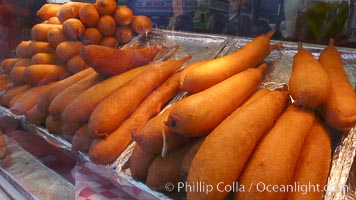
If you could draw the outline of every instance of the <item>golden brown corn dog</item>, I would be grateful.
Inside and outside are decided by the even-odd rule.
[[[147,186],[152,189],[159,190],[165,190],[166,183],[171,183],[176,186],[178,182],[182,180],[180,174],[180,169],[181,163],[185,155],[188,151],[191,148],[192,144],[188,144],[175,151],[171,152],[164,157],[160,156],[156,157],[156,158],[151,164],[148,170],[146,182]]]
[[[255,91],[257,87],[262,81],[262,74],[267,66],[266,64],[262,64],[258,69],[251,68],[235,75],[206,90],[187,97],[181,100],[175,105],[168,118],[167,124],[172,131],[187,137],[195,137],[205,134],[213,129],[239,106]]]
[[[12,66],[12,68],[21,66],[24,67],[22,66],[27,66],[31,65],[32,61],[32,59],[30,58],[19,58],[17,62]]]
[[[302,186],[311,185],[310,189],[306,191],[297,191],[288,193],[287,198],[289,200],[307,200],[322,199],[323,193],[323,189],[325,189],[326,183],[330,168],[331,162],[331,141],[328,132],[318,120],[315,120],[304,141],[302,150],[299,157],[294,171],[292,184],[298,184]]]
[[[212,185],[213,190],[207,194],[205,191],[187,191],[187,199],[222,199],[227,195],[227,191],[219,191],[217,187],[220,182],[219,187],[223,188],[227,185],[232,185],[238,178],[245,164],[252,153],[254,148],[258,141],[263,135],[267,131],[273,126],[275,121],[283,111],[287,102],[288,93],[284,91],[272,91],[247,105],[237,109],[214,129],[205,139],[194,158],[188,173],[187,184],[196,184],[203,181],[205,184]]]
[[[142,126],[151,118],[162,110],[162,106],[170,100],[176,93],[178,89],[178,83],[174,81],[178,79],[179,73],[170,78],[147,97],[145,99],[131,115],[128,119],[123,122],[115,131],[104,139],[98,139],[94,141],[90,148],[89,155],[90,160],[95,163],[101,164],[105,164],[109,163],[113,161],[123,152],[126,147],[132,140],[131,133],[134,132]]]
[[[32,41],[29,45],[29,46],[32,56],[37,53],[54,53],[55,51],[55,50],[52,45],[48,42],[40,41]]]
[[[116,1],[106,0],[96,0],[95,4],[96,8],[98,11],[100,15],[109,15],[114,14],[112,13],[116,10],[117,6],[117,2]]]
[[[27,83],[35,86],[36,85],[44,85],[50,82],[60,80],[66,76],[67,72],[66,68],[60,65],[46,64],[34,64],[25,68],[23,72],[23,81]]]
[[[64,4],[62,4],[57,13],[57,16],[60,21],[62,23],[68,19],[73,18],[78,18],[80,6],[84,3],[80,2],[68,2]]]
[[[132,154],[129,159],[128,164],[131,174],[131,175],[135,180],[139,180],[142,181],[146,179],[149,167],[153,161],[157,156],[156,154],[149,153],[143,150],[139,145],[135,145]]]
[[[247,105],[252,102],[263,96],[271,91],[272,90],[270,90],[266,88],[258,88],[243,104],[241,106]]]
[[[27,67],[28,66],[19,66],[17,67],[13,67],[10,72],[9,75],[10,80],[16,85],[21,85],[26,83],[25,79],[24,78],[24,73]]]
[[[42,92],[52,84],[54,83],[48,83],[50,84],[41,85],[43,86],[34,87],[28,90],[22,95],[20,99],[19,99],[10,107],[10,111],[15,114],[18,115],[25,115],[27,111],[28,111],[35,105],[36,105],[38,99]]]
[[[47,35],[49,31],[50,30],[54,28],[62,29],[62,25],[56,24],[48,24],[40,23],[42,24],[37,24],[32,27],[31,32],[31,38],[36,41],[47,41]]]
[[[51,115],[48,115],[46,118],[45,125],[46,129],[51,133],[55,133],[59,134],[61,133],[61,129],[62,123],[60,118],[56,118]]]
[[[55,48],[61,43],[65,41],[69,40],[67,36],[64,34],[63,29],[55,28],[53,28],[49,30],[47,34],[47,41]]]
[[[46,113],[43,112],[38,109],[37,104],[35,104],[32,108],[25,113],[26,118],[28,121],[29,122],[36,125],[44,125],[45,123],[46,117]]]
[[[116,28],[116,23],[114,19],[111,15],[104,15],[100,17],[97,24],[97,29],[101,32],[103,36],[113,36]]]
[[[33,55],[33,51],[30,48],[30,44],[33,42],[29,40],[27,41],[22,41],[17,45],[16,49],[16,53],[17,57],[22,58],[29,58]]]
[[[260,184],[267,185],[271,185],[286,186],[291,183],[294,169],[303,145],[304,140],[314,122],[315,116],[313,112],[301,109],[291,104],[284,113],[280,117],[274,126],[257,145],[239,178],[239,184],[252,187],[249,190],[244,192],[237,192],[234,198],[243,200],[248,199],[261,199],[272,200],[285,199],[287,195],[287,192],[279,191],[261,190]]]
[[[21,99],[21,98],[28,90],[32,89],[32,87],[27,90],[23,91],[22,91],[18,94],[16,95],[12,98],[11,99],[8,105],[9,108],[11,108],[17,101]]]
[[[114,49],[116,48],[105,47],[98,45],[87,45],[81,50],[80,54],[87,64],[94,68],[98,73],[110,76],[115,75],[136,67],[145,65],[147,64],[156,58],[163,55],[167,53],[167,48],[162,46],[154,45],[147,47],[136,49],[136,48]]]
[[[81,6],[79,10],[79,18],[86,26],[91,27],[95,26],[98,22],[100,15],[99,17],[99,13],[94,4],[86,3],[82,5]]]
[[[68,19],[63,22],[62,27],[63,31],[67,37],[71,40],[79,40],[80,38],[83,34],[85,30],[85,26],[84,25],[79,19],[71,18],[72,19]]]
[[[83,71],[68,77],[64,79],[57,82],[50,87],[40,96],[37,104],[39,109],[43,112],[47,113],[48,111],[49,106],[51,102],[57,95],[68,87],[83,79],[91,73],[94,73],[94,70],[90,68],[83,70]]]
[[[132,79],[140,73],[149,68],[145,67],[140,67],[128,71],[124,73],[111,77],[97,84],[85,91],[67,105],[62,114],[63,124],[62,130],[63,134],[69,135],[73,135],[78,128],[84,124],[82,123],[87,123],[91,114],[97,105],[102,101],[116,89],[120,87]]]
[[[56,55],[55,53],[37,53],[32,56],[32,64],[56,64],[60,61],[59,60]]]
[[[319,62],[314,58],[312,54],[309,50],[303,49],[301,43],[299,43],[298,51],[294,57],[293,63],[293,67],[289,82],[290,93],[294,100],[296,105],[305,107],[310,108],[314,108],[324,103],[329,95],[330,87],[330,81],[328,75]]]
[[[108,135],[118,128],[123,121],[136,109],[143,99],[163,82],[175,73],[175,71],[192,57],[188,56],[179,60],[171,59],[165,61],[155,62],[150,65],[149,69],[142,72],[126,84],[114,91],[97,106],[92,113],[89,120],[89,129],[92,134],[100,136]]]
[[[75,151],[80,151],[86,153],[87,153],[93,140],[96,139],[91,135],[89,134],[88,129],[88,124],[83,124],[75,133],[72,139],[72,150]]]
[[[6,58],[8,59],[3,59],[1,62],[1,68],[2,70],[0,71],[6,74],[9,74],[11,70],[14,65],[19,59],[20,58]]]
[[[1,79],[0,82],[0,93],[3,93],[8,89],[14,86],[14,83],[9,79],[11,78],[6,77],[8,78]]]
[[[73,84],[65,89],[57,95],[56,96],[51,102],[49,106],[48,111],[49,115],[51,115],[56,119],[61,119],[61,117],[62,113],[67,105],[78,96],[86,90],[94,85],[99,82],[103,80],[103,77],[98,74],[95,72],[91,72],[89,75],[74,84]]]
[[[21,85],[13,87],[8,90],[3,94],[2,99],[4,105],[9,106],[9,104],[12,98],[17,95],[27,90],[32,87],[30,85],[24,84],[26,85]]]
[[[197,141],[195,141],[191,148],[189,150],[183,158],[181,165],[180,172],[181,177],[184,182],[187,180],[188,172],[191,165],[191,163],[194,157],[198,151],[204,139],[205,138],[202,138]]]
[[[186,68],[190,70],[187,70],[183,75],[181,85],[181,89],[189,92],[194,93],[199,92],[212,86],[226,79],[231,76],[247,69],[255,66],[263,61],[270,53],[273,48],[279,48],[281,44],[276,45],[272,47],[270,45],[270,37],[274,34],[273,30],[268,33],[257,37],[237,51],[221,57],[207,61],[200,62],[200,65],[192,64],[197,66],[189,68],[189,66]]]
[[[327,99],[325,103],[322,107],[323,115],[325,119],[333,128],[342,130],[346,130],[352,128],[356,123],[356,93],[349,81],[347,77],[346,73],[343,67],[343,62],[340,54],[334,46],[333,40],[330,40],[329,46],[322,51],[320,55],[319,60],[329,77],[331,82],[331,86],[329,98]]]
[[[62,5],[60,4],[45,3],[36,13],[36,15],[40,17],[42,19],[47,20],[51,18],[52,17],[56,16],[59,9]]]
[[[178,134],[172,132],[165,124],[172,109],[173,109],[174,105],[167,108],[161,113],[152,118],[141,127],[141,128],[134,132],[132,132],[132,139],[145,151],[154,154],[161,154],[162,150],[166,152],[170,152],[182,146],[187,143],[189,139]]]
[[[62,24],[59,20],[57,16],[52,16],[54,17],[49,18],[47,21],[48,24]]]
[[[91,66],[88,66],[79,54],[68,59],[66,67],[70,73],[74,74],[83,70],[90,67]]]
[[[83,46],[84,48],[84,44],[82,42],[78,41],[64,41],[57,45],[56,50],[57,57],[61,59],[66,61],[72,57],[79,54],[80,51]]]

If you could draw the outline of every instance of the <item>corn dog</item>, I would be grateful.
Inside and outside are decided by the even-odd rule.
[[[17,67],[13,67],[10,72],[9,75],[10,80],[16,85],[21,85],[26,83],[25,79],[24,78],[24,73],[27,67],[28,66],[19,66]]]
[[[251,68],[237,74],[202,92],[194,94],[183,99],[176,104],[168,117],[167,124],[171,131],[187,137],[195,137],[205,134],[213,129],[247,99],[256,89],[262,80],[262,72],[266,69],[266,64],[262,64],[258,69]],[[228,100],[225,98],[229,96]]]
[[[72,150],[75,151],[80,151],[85,153],[88,152],[89,149],[92,142],[95,138],[91,136],[88,132],[88,126],[87,124],[83,124],[75,133],[72,139]]]
[[[60,65],[48,64],[34,64],[25,68],[23,72],[23,81],[27,83],[35,86],[38,85],[44,85],[48,83],[53,81],[57,81],[65,77],[67,73],[67,71],[64,67]]]
[[[42,24],[37,24],[32,27],[31,32],[31,38],[36,41],[42,41],[46,42],[47,40],[47,35],[49,31],[50,30],[54,28],[62,29],[62,25],[56,24],[46,24],[40,23]]]
[[[83,79],[91,73],[94,73],[94,70],[90,68],[83,70],[83,71],[68,77],[64,79],[57,82],[48,88],[39,98],[37,105],[39,110],[47,114],[49,106],[52,100],[62,91],[71,85],[74,84],[82,79]]]
[[[149,69],[142,72],[129,82],[114,91],[97,106],[92,113],[89,120],[89,129],[92,134],[100,136],[108,135],[118,128],[121,123],[130,115],[145,97],[158,86],[167,79],[174,74],[176,70],[182,66],[187,60],[191,59],[191,55],[180,60],[170,59],[166,61],[157,62],[151,63]]]
[[[99,17],[99,13],[94,4],[86,3],[82,5],[81,6],[79,10],[79,19],[87,26],[91,27],[95,26],[98,22],[100,15]]]
[[[28,66],[32,64],[32,59],[30,58],[19,58],[16,63],[12,66],[12,68],[17,67],[24,67]]]
[[[75,18],[70,18],[72,19],[68,19],[63,22],[62,26],[64,34],[70,39],[73,40],[78,40],[83,34],[85,30],[85,26],[80,20]]]
[[[171,152],[164,157],[160,156],[157,156],[156,158],[151,164],[148,170],[146,182],[147,186],[153,189],[158,190],[164,190],[167,183],[171,183],[175,185],[177,185],[178,182],[182,180],[180,174],[180,169],[181,163],[185,155],[188,151],[192,145],[193,144],[188,144],[175,151]]]
[[[270,37],[274,34],[273,30],[268,33],[257,37],[238,50],[225,56],[203,62],[199,65],[193,67],[185,73],[181,83],[181,89],[188,92],[193,93],[199,92],[212,86],[226,79],[231,76],[247,69],[255,66],[264,60],[270,53],[273,48],[279,48],[280,44],[270,47]]]
[[[46,118],[45,122],[45,126],[47,130],[51,133],[55,133],[59,134],[61,133],[61,129],[62,123],[60,118],[56,118],[51,115],[48,115]]]
[[[63,124],[62,130],[63,134],[69,135],[73,135],[76,130],[84,123],[88,122],[90,115],[98,104],[102,101],[115,90],[132,79],[140,73],[149,68],[145,67],[139,67],[121,74],[111,77],[95,85],[84,92],[67,105],[62,114]]]
[[[221,191],[217,190],[217,183],[223,182],[219,186],[223,188],[227,185],[232,185],[238,178],[245,164],[252,153],[255,146],[264,133],[272,127],[275,121],[283,111],[287,102],[288,93],[284,91],[272,91],[247,105],[237,109],[215,128],[205,139],[194,158],[188,173],[187,184],[196,184],[200,182],[211,185],[215,188],[211,192],[207,194],[203,191],[187,191],[187,199],[222,199],[227,195],[227,191]]]
[[[9,74],[11,70],[14,65],[19,59],[20,58],[6,58],[8,59],[3,59],[1,62],[1,68],[2,70],[0,71],[6,74]]]
[[[147,64],[156,58],[163,55],[167,52],[167,47],[161,47],[157,45],[153,45],[149,47],[139,48],[140,49],[133,48],[117,49],[108,47],[104,47],[99,45],[86,45],[80,52],[80,54],[87,64],[94,68],[98,73],[110,76],[115,75],[136,67],[145,65]]]
[[[57,13],[57,16],[61,23],[62,23],[68,19],[73,18],[78,18],[80,6],[84,3],[80,2],[66,2],[65,4],[61,5]]]
[[[262,183],[266,185],[275,185],[286,186],[291,183],[294,169],[303,145],[304,140],[314,121],[315,116],[312,112],[298,108],[291,104],[284,113],[283,113],[274,126],[257,145],[246,166],[240,176],[239,181],[242,185],[251,186],[249,191],[235,193],[235,199],[263,199],[270,200],[285,199],[288,192],[274,191],[259,191],[259,183]],[[283,148],[283,152],[279,150]]]
[[[91,67],[89,66],[88,66],[79,54],[68,59],[67,64],[67,66],[66,66],[69,72],[73,74],[77,73],[85,69]]]
[[[298,159],[294,172],[292,184],[297,183],[301,185],[311,185],[310,190],[305,192],[301,191],[291,192],[287,195],[288,200],[305,200],[322,199],[323,193],[327,180],[331,163],[331,141],[328,132],[318,120],[315,120],[312,126],[307,135],[303,144],[303,148]],[[317,188],[319,184],[320,188]]]
[[[194,143],[189,150],[185,155],[183,158],[181,165],[180,171],[180,175],[181,175],[183,181],[186,181],[187,179],[189,169],[191,165],[191,163],[194,157],[198,151],[204,139],[205,138],[202,138],[197,141],[194,142]]]
[[[14,105],[11,106],[10,109],[11,112],[17,115],[25,115],[27,111],[28,111],[35,105],[36,105],[38,99],[42,92],[52,84],[54,83],[48,83],[50,84],[42,85],[43,86],[34,87],[26,91],[21,97],[21,99],[17,100]]]
[[[4,105],[9,106],[9,104],[12,98],[17,95],[27,90],[32,87],[29,85],[25,84],[23,85],[16,86],[12,88],[11,88],[4,93],[2,97],[2,101]]]
[[[92,73],[74,84],[71,85],[59,93],[51,102],[49,106],[48,111],[49,115],[52,115],[56,120],[56,118],[60,119],[62,113],[67,105],[79,95],[92,86],[99,82],[103,80],[103,77],[96,73],[97,72],[92,72]]]
[[[129,159],[128,163],[131,174],[132,177],[136,180],[144,180],[146,179],[149,167],[153,161],[157,156],[156,154],[152,154],[145,151],[138,145],[135,145],[134,149],[130,158]]]
[[[33,54],[33,53],[30,49],[30,44],[33,42],[29,40],[27,41],[21,41],[17,46],[15,52],[16,50],[16,53],[17,57],[22,58],[30,58]]]
[[[172,132],[165,124],[170,113],[174,106],[174,105],[169,106],[171,107],[166,108],[163,112],[152,118],[139,129],[131,134],[132,138],[144,151],[154,154],[163,154],[163,150],[166,152],[170,152],[184,145],[189,139],[178,134]],[[165,146],[165,149],[162,148]]]
[[[116,10],[117,6],[117,2],[116,1],[108,0],[96,0],[95,4],[96,8],[98,11],[100,15],[109,15],[114,14],[112,13]]]
[[[31,123],[37,125],[44,125],[45,123],[46,117],[46,113],[43,112],[38,109],[37,104],[34,104],[31,109],[28,110],[25,114],[27,120]]]
[[[55,48],[61,43],[65,41],[69,40],[67,36],[64,34],[63,29],[55,28],[53,28],[49,30],[47,34],[47,40],[51,45],[51,46]]]
[[[56,55],[55,53],[37,53],[32,56],[32,64],[56,64],[60,61],[59,60]]]
[[[82,42],[78,41],[64,41],[57,45],[56,49],[56,53],[58,57],[59,58],[66,61],[70,59],[72,57],[79,54],[80,51],[83,46],[84,48],[84,44]]]
[[[325,102],[329,94],[330,88],[330,81],[328,75],[319,62],[315,59],[310,51],[302,48],[302,44],[299,42],[298,51],[294,57],[293,63],[293,67],[289,82],[290,94],[294,99],[296,105],[305,107],[310,108],[314,108],[320,105]]]
[[[51,18],[52,17],[56,16],[58,11],[61,6],[60,4],[56,4],[46,3],[36,12],[36,15],[40,17],[42,19],[47,20]]]
[[[36,54],[37,53],[54,53],[55,49],[53,48],[49,42],[41,41],[31,41],[31,43],[29,45],[30,51],[32,55]]]
[[[179,74],[176,74],[160,86],[147,97],[145,99],[131,115],[128,119],[123,122],[116,130],[104,139],[98,139],[94,141],[90,148],[89,153],[89,157],[92,162],[100,164],[106,164],[111,162],[115,160],[132,140],[131,133],[134,132],[142,126],[151,118],[161,111],[163,105],[169,101],[176,93],[178,89],[178,84],[176,81],[178,78]]]
[[[334,41],[330,39],[329,46],[322,51],[320,55],[319,60],[325,70],[330,78],[331,84],[330,94],[324,105],[322,105],[322,112],[325,119],[333,128],[343,130],[347,130],[355,126],[356,122],[356,93],[349,81],[347,77],[346,73],[343,67],[343,62],[341,58],[340,54],[334,46]]]

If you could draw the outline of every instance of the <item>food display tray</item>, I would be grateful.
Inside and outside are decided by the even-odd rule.
[[[178,47],[174,56],[178,58],[184,57],[188,55],[192,55],[192,59],[187,64],[193,62],[210,59],[228,54],[239,49],[251,40],[251,38],[245,38],[229,36],[188,33],[183,32],[160,30],[156,30],[147,37],[135,37],[129,44],[139,44],[146,45],[160,44],[169,47],[177,46]],[[356,126],[348,132],[340,133],[342,132],[330,131],[333,143],[333,152],[332,165],[328,181],[328,185],[341,185],[345,186],[349,189],[342,193],[338,192],[329,187],[325,194],[325,200],[338,199],[349,199],[356,200],[355,194],[356,186],[356,167],[351,167],[353,166],[356,149]],[[78,161],[83,162],[91,171],[111,180],[116,185],[129,194],[138,199],[186,199],[181,195],[175,196],[169,193],[163,193],[152,190],[143,183],[135,180],[131,177],[130,170],[125,167],[126,163],[131,155],[133,149],[136,144],[133,141],[126,149],[113,163],[106,165],[96,165],[90,162],[87,154],[80,152],[74,152],[78,157]],[[293,58],[297,50],[297,43],[283,41],[283,45],[280,49],[272,51],[265,61],[268,65],[261,87],[265,87],[271,89],[279,88],[288,83],[289,78],[291,71]],[[0,106],[0,113],[8,115],[21,120],[22,126],[32,133],[39,135],[49,143],[59,148],[72,151],[71,144],[60,136],[49,133],[47,129],[29,123],[24,116],[18,116],[14,115],[6,108]],[[348,77],[352,85],[356,85],[356,49],[338,48],[342,55]],[[325,46],[309,44],[303,44],[303,47],[312,51],[313,55],[318,58],[320,52]],[[185,96],[183,92],[171,101],[176,101]],[[272,41],[272,43],[276,43],[280,41]]]
[[[332,139],[333,155],[330,173],[327,185],[330,186],[326,191],[324,200],[345,199],[355,200],[356,181],[355,168],[352,168],[354,161],[356,149],[356,126],[348,132],[339,132],[328,128]],[[264,78],[261,87],[272,89],[280,88],[287,84],[289,80],[292,68],[292,64],[294,56],[298,49],[297,43],[283,41],[283,45],[280,49],[272,51],[270,55],[264,60],[268,64],[268,68],[264,75]],[[130,170],[126,168],[127,163],[136,144],[132,143],[121,156],[117,160],[115,181],[120,186],[124,185],[124,190],[131,195],[144,199],[185,199],[184,196],[151,190],[148,186],[141,182],[134,180],[131,176]],[[343,58],[345,70],[352,85],[356,85],[356,51],[352,49],[342,48],[338,48]],[[247,44],[252,39],[248,38],[230,37],[227,41],[226,46],[222,49],[217,57],[225,55],[235,51]],[[310,50],[317,59],[320,53],[325,47],[321,45],[307,44],[303,44],[303,48]],[[281,41],[272,41],[273,44]],[[339,188],[346,188],[341,190]]]

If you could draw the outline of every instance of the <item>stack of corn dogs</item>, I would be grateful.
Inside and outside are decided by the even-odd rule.
[[[50,133],[57,134],[71,142],[73,150],[88,153],[91,160],[95,163],[103,164],[112,162],[126,147],[131,141],[131,132],[139,127],[162,109],[163,105],[176,95],[179,87],[177,70],[187,61],[191,59],[191,55],[179,60],[169,57],[168,48],[160,45],[141,46],[134,44],[130,46],[126,45],[134,35],[146,34],[152,31],[152,21],[145,16],[134,16],[131,10],[125,6],[118,7],[115,0],[98,0],[94,3],[69,2],[64,4],[45,4],[38,10],[37,15],[44,20],[31,28],[31,40],[21,42],[16,49],[16,57],[4,59],[1,63],[0,100],[1,105],[9,108],[11,112],[17,115],[25,115],[27,120],[33,124],[47,128]]]
[[[229,197],[239,199],[322,199],[330,168],[331,156],[331,143],[328,130],[333,129],[344,131],[350,130],[356,123],[356,94],[346,76],[340,54],[335,47],[332,38],[329,44],[320,54],[319,60],[315,59],[311,52],[303,48],[301,42],[294,57],[290,81],[284,87],[274,91],[261,87],[262,75],[267,66],[263,62],[272,50],[281,47],[279,43],[270,46],[272,31],[264,35],[257,37],[240,49],[230,54],[214,59],[190,64],[181,73],[179,79],[181,89],[190,93],[188,96],[171,105],[131,135],[136,144],[128,164],[133,179],[145,182],[152,189],[167,192],[167,182],[179,192],[186,193],[186,199],[223,199]],[[300,187],[310,186],[308,191],[300,190]]]
[[[51,133],[60,135],[72,143],[73,150],[87,153],[94,164],[111,164],[134,141],[136,145],[128,163],[133,178],[145,182],[150,188],[162,191],[167,190],[167,182],[178,188],[184,183],[187,199],[223,199],[229,196],[238,199],[321,199],[330,168],[331,154],[331,144],[327,126],[343,132],[350,129],[356,125],[356,95],[344,71],[342,59],[332,40],[321,53],[318,60],[300,44],[294,59],[289,83],[277,90],[271,90],[261,87],[263,75],[268,67],[264,60],[273,50],[281,48],[282,43],[270,44],[273,30],[252,40],[240,49],[221,57],[189,64],[182,71],[182,67],[192,56],[177,60],[171,57],[159,60],[154,59],[167,55],[169,49],[163,46],[153,45],[148,47],[124,46],[136,34],[146,34],[152,30],[152,22],[146,16],[134,16],[127,7],[118,7],[115,0],[97,0],[95,4],[72,2],[61,5],[45,4],[37,13],[45,22],[34,26],[31,31],[32,40],[21,42],[16,49],[16,57],[3,60],[1,64],[0,85],[0,103],[16,115],[24,115],[31,123],[46,127]],[[319,185],[321,189],[306,192],[280,189],[292,185],[308,185]],[[180,91],[188,92],[188,96],[167,106],[165,105]],[[192,187],[198,185],[209,186],[207,191]],[[279,186],[273,190],[260,188],[263,186]],[[230,191],[237,183],[241,185],[240,190]]]

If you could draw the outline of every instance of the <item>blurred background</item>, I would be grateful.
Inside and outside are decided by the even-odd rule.
[[[356,42],[355,32],[356,26],[356,18],[354,14],[355,6],[355,0],[348,1],[340,0],[329,1],[317,0],[131,0],[127,1],[118,1],[121,5],[127,4],[137,14],[149,15],[154,21],[157,28],[219,34],[224,34],[248,37],[253,37],[266,32],[271,28],[276,29],[277,33],[274,39],[309,42],[312,43],[324,43],[332,37],[342,45],[351,45]]]
[[[117,0],[119,5],[126,5],[132,9],[136,15],[144,15],[148,16],[152,19],[155,28],[190,32],[231,35],[245,37],[253,37],[265,33],[273,27],[276,31],[273,39],[279,40],[296,41],[300,41],[309,43],[326,44],[329,38],[334,38],[337,44],[335,45],[356,48],[356,16],[355,8],[356,0],[243,0]],[[36,16],[36,11],[45,3],[57,3],[61,4],[69,1],[66,0],[0,0],[0,45],[8,48],[0,48],[0,55],[6,55],[10,54],[19,42],[28,38],[31,27],[40,21]],[[78,1],[94,3],[96,0],[75,0]]]

